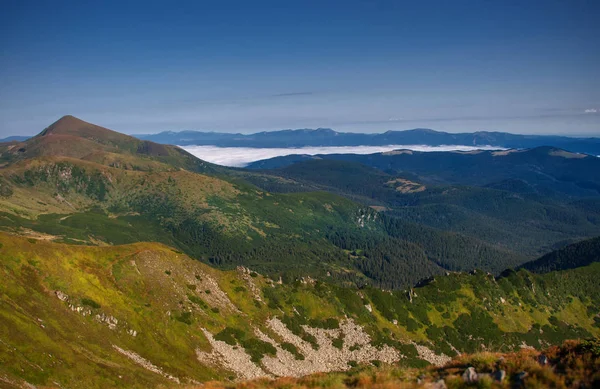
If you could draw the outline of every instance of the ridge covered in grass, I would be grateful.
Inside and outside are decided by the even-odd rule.
[[[303,375],[328,369],[347,370],[359,363],[389,363],[403,367],[421,367],[431,364],[442,364],[459,352],[510,351],[524,347],[544,348],[570,338],[582,338],[600,335],[599,296],[595,283],[600,273],[598,263],[567,271],[536,275],[523,270],[495,278],[483,272],[443,275],[412,289],[390,292],[372,288],[345,288],[305,278],[277,281],[243,268],[225,272],[213,269],[165,245],[153,243],[98,247],[70,245],[1,233],[0,238],[0,270],[2,274],[0,316],[0,377],[17,382],[23,380],[35,385],[74,385],[84,377],[94,377],[93,382],[85,382],[86,387],[154,387],[158,385],[279,375]],[[328,358],[329,369],[321,359]]]

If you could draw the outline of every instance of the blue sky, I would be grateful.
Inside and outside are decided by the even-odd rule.
[[[4,0],[0,5],[0,136],[37,133],[62,115],[69,114],[116,130],[133,134],[185,129],[243,132],[296,128],[330,127],[340,131],[375,132],[423,127],[452,132],[485,130],[600,136],[600,2],[579,0],[561,1],[460,0],[448,1],[232,1],[154,2],[22,1]]]

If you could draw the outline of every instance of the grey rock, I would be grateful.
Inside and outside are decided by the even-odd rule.
[[[478,378],[478,375],[474,367],[470,367],[465,370],[465,371],[462,376],[463,380],[468,383],[473,383],[477,382]]]
[[[55,293],[57,297],[58,298],[62,301],[67,301],[69,300],[69,296],[63,292],[59,290],[58,289]]]

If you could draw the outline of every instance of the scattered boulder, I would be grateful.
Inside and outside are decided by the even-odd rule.
[[[470,367],[465,370],[465,371],[462,376],[463,380],[467,383],[474,383],[478,381],[478,375],[474,367]]]
[[[63,292],[59,290],[56,290],[55,293],[58,299],[60,299],[62,301],[67,301],[69,300],[69,296]]]

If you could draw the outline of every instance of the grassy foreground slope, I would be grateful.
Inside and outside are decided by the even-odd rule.
[[[159,385],[192,384],[209,380],[229,380],[276,376],[299,376],[321,371],[349,369],[358,364],[417,366],[445,363],[458,352],[511,351],[524,345],[540,348],[568,339],[599,335],[600,290],[595,286],[600,273],[600,263],[566,271],[537,275],[524,271],[510,272],[497,279],[482,272],[443,275],[412,289],[392,292],[368,288],[358,290],[319,282],[306,278],[280,283],[244,268],[223,272],[209,267],[159,242],[106,247],[75,246],[0,233],[0,345],[0,381],[4,386],[17,387],[25,382],[41,386],[74,387],[155,387]]]

